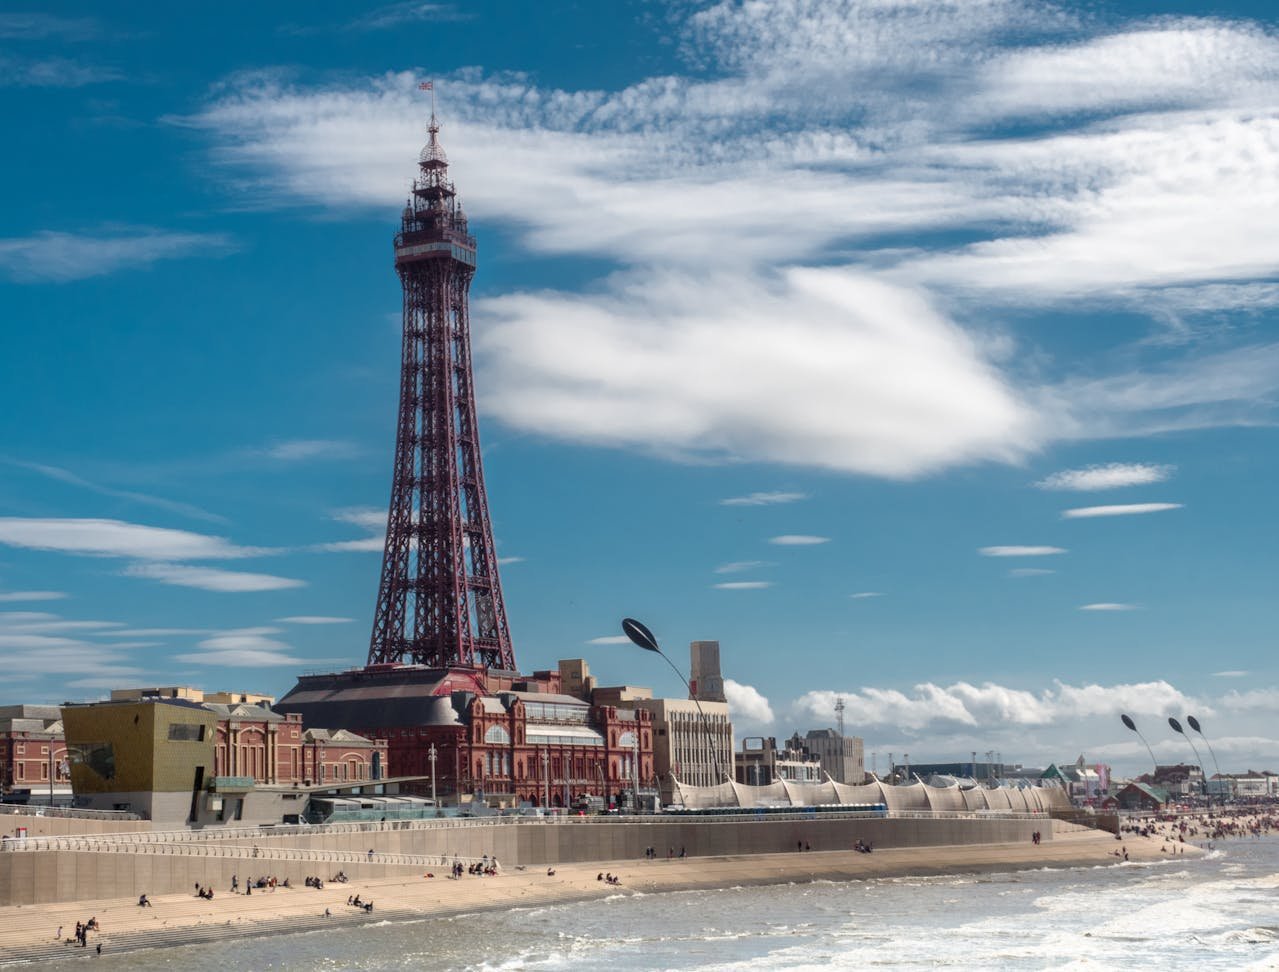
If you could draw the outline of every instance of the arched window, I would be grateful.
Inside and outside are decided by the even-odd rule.
[[[486,732],[484,738],[484,742],[492,744],[497,744],[508,745],[511,741],[510,735],[505,728],[499,725],[492,725]]]
[[[634,746],[636,742],[636,737],[634,732],[630,731],[626,731],[621,734],[617,741],[617,745],[622,748],[630,748]]]

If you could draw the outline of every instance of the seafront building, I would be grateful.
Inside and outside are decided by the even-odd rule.
[[[342,730],[305,729],[300,716],[276,713],[260,703],[271,697],[244,693],[211,693],[211,697],[229,701],[209,702],[200,690],[186,686],[117,690],[109,701],[65,705],[61,707],[75,807],[133,813],[166,827],[298,823],[304,818],[309,788],[381,779],[386,759],[386,744]]]
[[[6,802],[70,803],[71,795],[70,777],[60,712],[58,706],[17,704],[0,707],[0,790]]]
[[[835,782],[853,785],[865,782],[864,755],[864,742],[860,737],[844,735],[835,729],[809,729],[803,738],[796,732],[788,742],[788,748],[820,762],[822,770]]]

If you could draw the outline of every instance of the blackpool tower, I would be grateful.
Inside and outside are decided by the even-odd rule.
[[[403,288],[403,335],[397,433],[386,537],[368,664],[409,663],[436,669],[468,667],[516,671],[498,573],[498,564],[483,477],[470,352],[468,291],[476,266],[476,243],[448,173],[448,161],[438,139],[439,126],[432,112],[427,143],[419,155],[419,167],[395,242],[395,265]]]

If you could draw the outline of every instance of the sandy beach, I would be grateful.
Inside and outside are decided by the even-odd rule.
[[[1123,847],[1134,863],[1168,859],[1170,853],[1189,856],[1202,853],[1192,845],[1171,843],[1162,836],[1126,836],[1122,843],[1104,831],[1062,830],[1043,843],[996,844],[876,850],[873,854],[837,851],[679,859],[633,860],[555,866],[554,870],[507,868],[498,876],[449,878],[446,867],[414,877],[327,884],[321,889],[302,886],[234,895],[218,887],[211,902],[191,894],[156,896],[150,908],[138,907],[136,900],[108,900],[0,908],[0,963],[37,962],[95,954],[100,943],[104,954],[233,937],[247,937],[378,921],[399,921],[582,900],[611,895],[782,883],[865,880],[869,878],[991,872],[1031,868],[1120,864],[1114,852]],[[96,918],[101,931],[89,933],[87,949],[55,939],[60,926],[64,940],[72,938],[76,922]],[[374,904],[372,914],[349,906],[346,900],[355,895]],[[615,886],[596,879],[600,873],[615,873],[622,883]]]

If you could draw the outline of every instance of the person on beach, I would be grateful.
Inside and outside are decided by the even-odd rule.
[[[231,893],[236,893],[238,890],[238,874],[233,874],[231,881]]]
[[[63,926],[59,925],[57,931],[55,935],[55,940],[62,940]]]
[[[138,907],[152,907],[152,903],[150,902],[146,893],[142,893],[138,901]]]

